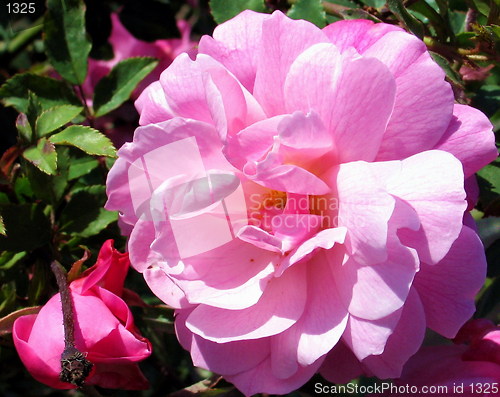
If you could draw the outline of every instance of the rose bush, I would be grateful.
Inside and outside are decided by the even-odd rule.
[[[194,364],[225,376],[247,395],[260,392],[285,393],[302,386],[317,370],[332,382],[346,382],[362,373],[384,378],[400,376],[402,365],[420,348],[426,326],[451,338],[474,311],[474,296],[485,279],[484,251],[467,210],[474,204],[477,188],[474,173],[497,156],[490,122],[479,110],[454,103],[452,89],[420,40],[395,26],[362,20],[339,21],[321,30],[308,22],[289,19],[279,12],[268,15],[245,11],[201,39],[196,60],[182,53],[136,100],[141,126],[135,132],[134,141],[123,146],[107,180],[108,210],[119,210],[122,232],[130,235],[128,245],[132,265],[143,274],[154,294],[177,309],[176,326],[179,342],[191,352]]]
[[[130,263],[127,254],[123,254],[114,249],[112,240],[107,240],[102,247],[95,265],[86,271],[83,276],[70,284],[70,292],[73,300],[75,321],[75,344],[77,349],[88,354],[86,358],[93,364],[92,372],[86,380],[87,384],[110,388],[138,390],[148,388],[149,384],[139,368],[137,363],[151,355],[151,343],[140,335],[134,324],[132,314],[126,304],[121,298],[123,291],[123,285]],[[23,316],[16,320],[13,327],[13,337],[16,348],[22,361],[32,376],[39,381],[54,388],[68,389],[77,387],[59,380],[61,354],[65,348],[63,321],[60,294],[56,294],[43,307],[38,314]]]

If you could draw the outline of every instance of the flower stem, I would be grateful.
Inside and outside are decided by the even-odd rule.
[[[51,268],[56,278],[60,293],[63,317],[64,337],[65,347],[61,357],[61,371],[59,377],[61,381],[69,383],[81,387],[90,373],[93,366],[91,362],[86,359],[86,355],[78,350],[75,345],[74,334],[74,320],[73,301],[69,289],[66,276],[66,272],[63,268],[57,261],[52,261]]]

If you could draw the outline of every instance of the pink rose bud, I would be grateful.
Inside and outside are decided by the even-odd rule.
[[[86,380],[85,384],[111,388],[138,390],[148,388],[149,384],[136,363],[148,357],[151,353],[151,344],[146,338],[142,337],[134,324],[132,314],[127,305],[121,298],[125,276],[129,266],[128,255],[122,254],[113,248],[113,240],[107,240],[101,249],[96,264],[85,272],[82,278],[76,280],[70,284],[70,291],[73,301],[74,312],[75,340],[76,348],[86,355],[86,359],[93,364],[92,372]],[[60,294],[55,294],[37,314],[20,317],[15,322],[13,328],[13,337],[16,348],[24,365],[35,379],[53,388],[64,389],[76,388],[71,384],[60,381],[59,376],[61,369],[61,355],[65,347],[63,319]]]

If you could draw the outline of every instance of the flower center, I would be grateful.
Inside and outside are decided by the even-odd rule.
[[[282,214],[286,206],[287,200],[287,193],[282,191],[273,190],[269,190],[264,193],[254,193],[250,198],[250,205],[248,208],[248,214],[249,224],[259,227],[264,230],[272,233],[272,219],[274,216]]]

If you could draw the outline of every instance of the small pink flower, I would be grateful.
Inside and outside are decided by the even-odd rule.
[[[466,342],[466,344],[435,346],[428,346],[423,348],[407,362],[404,368],[401,378],[395,381],[396,385],[407,385],[416,386],[420,388],[424,386],[445,386],[449,391],[441,395],[472,396],[476,395],[495,396],[500,392],[500,327],[486,320],[470,320],[459,333],[459,342]],[[455,389],[456,393],[451,394],[457,385],[463,385],[463,389]]]
[[[466,210],[474,202],[475,172],[497,156],[490,122],[479,110],[455,104],[451,88],[421,41],[395,26],[362,20],[341,21],[321,30],[308,22],[289,19],[279,12],[268,15],[245,11],[201,39],[196,61],[182,54],[136,100],[141,126],[135,132],[134,141],[123,146],[107,180],[108,210],[120,210],[122,231],[130,235],[128,246],[132,265],[143,274],[153,293],[177,310],[176,329],[181,344],[191,352],[194,364],[223,375],[247,395],[262,392],[281,395],[302,386],[317,370],[334,382],[345,382],[365,372],[383,378],[399,376],[404,363],[420,348],[426,326],[451,338],[474,311],[474,296],[485,280],[484,250]]]
[[[91,374],[86,380],[87,384],[110,388],[138,390],[148,388],[149,384],[139,368],[137,363],[151,355],[151,346],[149,341],[140,335],[134,324],[132,314],[126,304],[120,297],[123,291],[123,283],[129,267],[128,255],[120,253],[113,248],[113,240],[108,240],[102,247],[96,264],[85,272],[83,277],[71,283],[70,289],[74,307],[75,323],[75,343],[77,349],[87,354],[87,359],[95,365]],[[64,330],[60,295],[56,294],[47,303],[38,314],[20,317],[15,322],[13,328],[13,337],[16,348],[25,366],[35,379],[53,388],[68,389],[76,387],[59,380],[61,354],[64,349]]]

